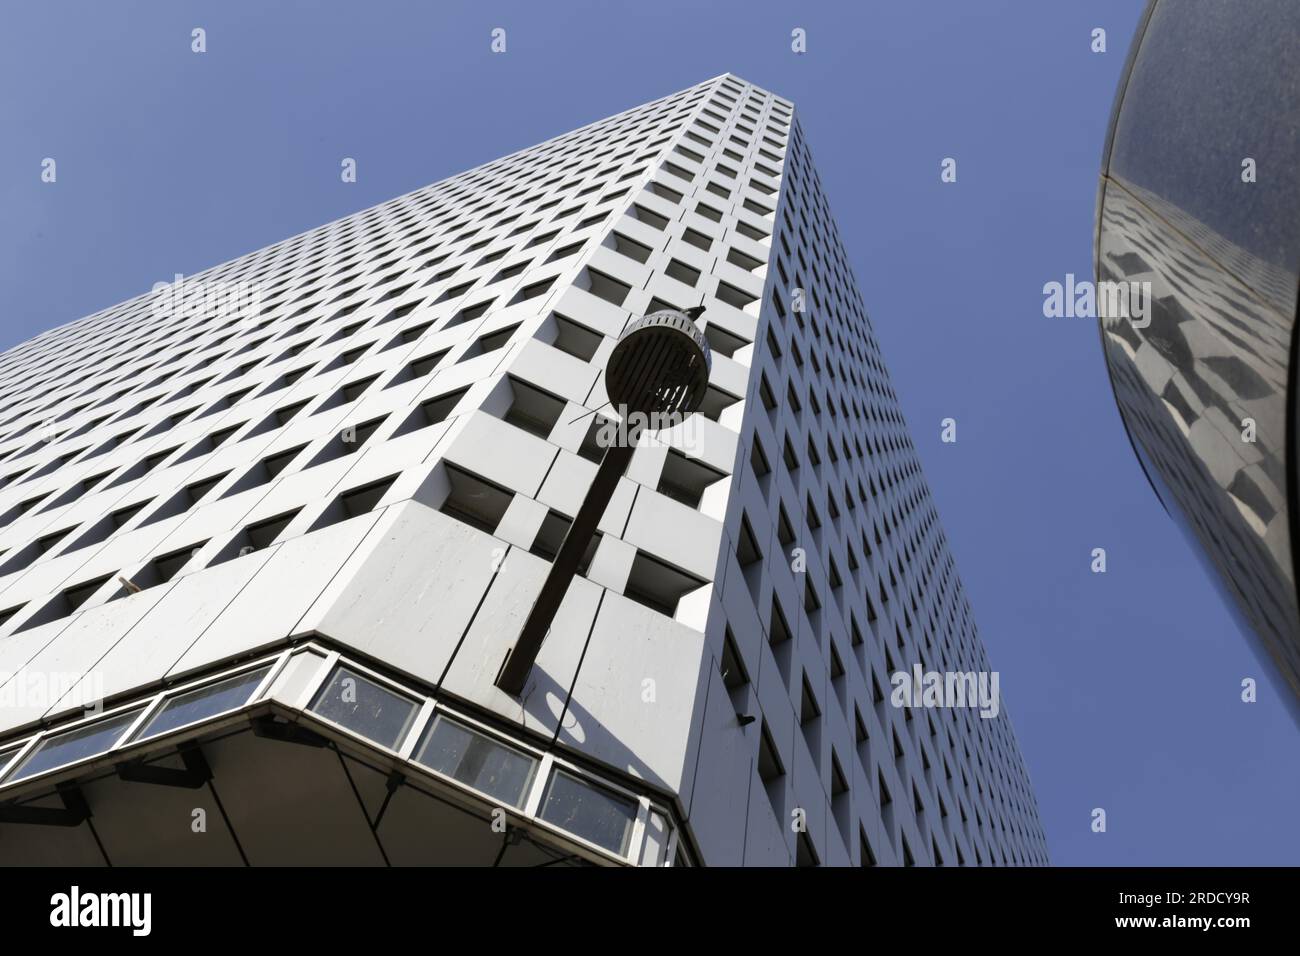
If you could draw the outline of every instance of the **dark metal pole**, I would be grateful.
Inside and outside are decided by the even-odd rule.
[[[569,528],[537,598],[513,648],[509,651],[495,682],[496,686],[514,697],[520,694],[554,618],[610,500],[635,451],[636,439],[632,434],[607,448],[588,492]]]
[[[712,360],[707,338],[695,323],[705,307],[698,306],[686,310],[662,309],[626,325],[609,357],[605,369],[606,394],[624,420],[623,433],[605,452],[589,490],[573,520],[519,636],[496,677],[495,686],[514,696],[520,695],[550,627],[619,481],[632,457],[641,431],[646,427],[646,418],[658,421],[678,421],[698,410],[705,396]]]

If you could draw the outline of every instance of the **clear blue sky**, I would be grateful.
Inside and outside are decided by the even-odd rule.
[[[1136,0],[822,3],[690,2],[239,3],[7,3],[0,14],[0,349],[144,291],[178,272],[191,273],[728,70],[794,100],[925,467],[1034,783],[1056,864],[1293,864],[1300,861],[1298,732],[1268,683],[1253,706],[1239,702],[1240,678],[1264,674],[1197,558],[1146,486],[1113,407],[1094,321],[1042,317],[1043,283],[1089,276],[1098,164],[1114,88],[1141,5]],[[1109,573],[1089,573],[1091,548],[1107,548]],[[1090,29],[1108,29],[1108,53],[1089,52]],[[939,183],[942,158],[958,159],[958,183]],[[357,158],[359,182],[341,184],[339,161]],[[489,53],[489,31],[507,29],[508,53]],[[58,160],[58,184],[40,184],[42,158]],[[939,442],[942,418],[958,419],[958,443]],[[790,53],[792,28],[808,30],[808,54]],[[190,30],[207,29],[208,53],[190,53]],[[1089,812],[1107,809],[1108,833],[1091,833]]]

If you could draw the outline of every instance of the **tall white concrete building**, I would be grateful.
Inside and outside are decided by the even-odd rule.
[[[2,863],[665,865],[1037,864],[1047,860],[1034,802],[1005,710],[986,720],[975,707],[894,707],[890,693],[896,672],[989,672],[956,571],[791,103],[726,74],[275,245],[42,335],[0,356],[0,855]],[[595,434],[607,415],[602,368],[624,326],[652,309],[701,305],[713,362],[704,409],[681,427],[644,435],[518,699],[493,684],[603,453]]]

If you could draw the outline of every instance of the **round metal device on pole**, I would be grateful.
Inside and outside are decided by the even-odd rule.
[[[689,313],[703,310],[692,309],[685,313],[674,310],[657,311],[633,322],[622,334],[608,361],[605,376],[606,390],[612,405],[621,412],[663,416],[688,415],[698,410],[704,398],[711,366],[711,352],[707,341]]]
[[[626,426],[621,440],[607,447],[589,490],[567,532],[544,583],[513,648],[509,652],[496,679],[495,686],[512,695],[520,695],[546,635],[619,481],[634,453],[637,438],[642,429],[671,427],[699,409],[707,390],[711,359],[709,344],[694,320],[704,311],[702,306],[683,311],[661,310],[634,321],[624,330],[607,363],[605,381],[610,402],[623,417]]]

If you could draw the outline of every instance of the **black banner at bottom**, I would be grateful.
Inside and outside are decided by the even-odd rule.
[[[295,941],[374,942],[375,934],[421,925],[492,927],[491,938],[526,916],[567,917],[567,932],[634,932],[681,930],[705,920],[738,935],[789,931],[792,919],[808,934],[853,932],[852,921],[861,921],[864,939],[894,935],[891,926],[941,945],[965,926],[991,940],[1054,934],[1068,937],[1126,936],[1185,941],[1194,935],[1224,944],[1256,930],[1279,932],[1290,922],[1295,872],[1288,869],[887,869],[811,872],[764,870],[682,870],[641,875],[551,868],[542,873],[454,869],[260,869],[110,870],[12,869],[3,873],[3,921],[10,946],[37,935],[130,943],[147,940],[245,944],[290,933]]]

